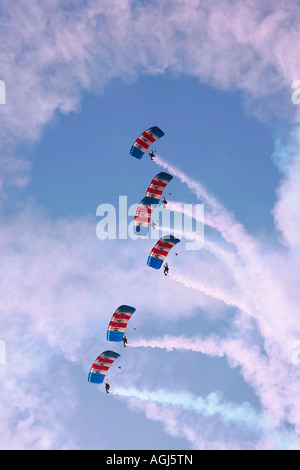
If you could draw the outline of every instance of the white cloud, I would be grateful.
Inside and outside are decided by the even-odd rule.
[[[57,0],[26,3],[8,0],[2,3],[3,14],[0,20],[0,39],[3,46],[0,53],[1,73],[7,89],[6,104],[0,107],[2,125],[0,133],[3,152],[0,188],[5,196],[8,187],[23,188],[28,182],[30,165],[12,156],[19,143],[36,141],[58,112],[67,113],[79,110],[81,94],[85,89],[100,93],[112,78],[119,77],[128,82],[137,78],[140,73],[159,74],[169,69],[176,73],[193,75],[202,82],[226,90],[242,90],[252,112],[260,116],[267,109],[289,118],[296,118],[299,108],[291,103],[291,82],[300,77],[297,45],[299,41],[299,10],[295,1],[257,4],[253,2],[184,0],[141,4],[130,0],[87,2],[73,2],[72,10]],[[55,395],[62,392],[69,404],[75,396],[62,387],[50,394],[43,381],[41,389],[29,387],[37,371],[44,379],[56,355],[87,367],[86,342],[94,338],[90,326],[97,324],[97,332],[103,333],[112,310],[130,293],[130,301],[138,303],[141,311],[148,311],[148,300],[143,293],[145,282],[155,288],[156,297],[151,299],[152,314],[166,321],[193,317],[199,308],[213,313],[216,305],[199,292],[169,283],[166,290],[148,270],[142,274],[133,260],[129,269],[127,246],[118,242],[118,248],[124,256],[119,265],[115,264],[115,243],[100,244],[89,220],[60,220],[52,223],[37,207],[28,207],[24,204],[23,212],[2,220],[0,237],[1,255],[1,327],[7,347],[7,365],[1,367],[2,393],[2,446],[9,448],[46,448],[75,446],[73,440],[63,439],[59,418],[61,407]],[[295,155],[289,171],[279,188],[279,200],[274,209],[275,220],[288,249],[274,253],[265,246],[257,253],[257,240],[251,240],[239,223],[229,228],[230,217],[221,218],[224,238],[235,246],[240,264],[229,264],[233,276],[218,288],[238,287],[254,318],[268,358],[268,374],[263,376],[260,366],[251,369],[247,358],[241,359],[245,379],[253,386],[264,407],[279,424],[284,419],[299,429],[298,370],[289,363],[290,343],[298,334],[299,301],[294,292],[298,285],[299,157]],[[247,336],[245,315],[243,311],[233,326]],[[187,423],[185,434],[191,442],[197,442]],[[44,415],[43,398],[51,401],[51,409]],[[144,246],[136,249],[136,259],[145,256]],[[175,291],[178,301],[168,310]],[[7,375],[7,369],[15,371],[16,376]],[[218,260],[212,260],[212,267],[220,265]],[[12,404],[22,403],[22,407],[11,408]],[[13,426],[13,437],[6,430]],[[24,387],[16,387],[20,378]]]

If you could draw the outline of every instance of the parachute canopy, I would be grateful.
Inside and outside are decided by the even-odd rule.
[[[152,249],[148,258],[147,265],[155,269],[160,269],[161,265],[171,249],[178,243],[181,241],[172,235],[166,235],[159,240]]]
[[[163,136],[164,136],[164,132],[159,128],[157,126],[153,126],[148,129],[141,134],[136,140],[132,146],[130,150],[130,154],[135,157],[135,158],[140,159],[142,158],[145,152],[153,142],[154,142]]]
[[[93,364],[90,370],[88,377],[88,381],[94,383],[99,384],[103,383],[106,374],[110,367],[116,359],[120,356],[118,353],[111,351],[105,351],[100,355],[99,355]]]
[[[151,218],[151,216],[154,206],[158,205],[161,197],[164,190],[167,185],[173,178],[169,173],[161,172],[155,176],[151,182],[147,190],[146,196],[142,200],[139,205],[135,216],[133,224],[134,228],[134,233],[140,235],[146,235],[147,233]]]
[[[134,233],[138,235],[144,236],[147,234],[149,225],[150,224],[151,216],[154,207],[151,203],[147,203],[147,198],[144,198],[140,203],[138,206],[134,219],[133,223]]]
[[[107,332],[107,341],[113,341],[117,342],[122,341],[128,322],[136,309],[133,307],[125,305],[121,305],[114,313],[109,324]]]

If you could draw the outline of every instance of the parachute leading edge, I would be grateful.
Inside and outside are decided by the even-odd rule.
[[[119,342],[123,340],[124,333],[128,323],[132,315],[136,309],[133,307],[125,305],[121,305],[114,313],[109,324],[107,332],[107,340],[110,341]]]
[[[113,362],[121,355],[117,353],[112,351],[105,351],[100,355],[99,355],[93,364],[90,370],[88,377],[88,381],[94,383],[99,384],[103,383],[106,374]]]
[[[164,132],[158,127],[157,126],[153,126],[148,129],[141,134],[136,140],[132,146],[130,150],[130,154],[134,157],[138,159],[141,159],[151,144],[163,136],[164,136]]]
[[[164,260],[170,251],[176,244],[180,242],[180,240],[172,235],[168,235],[163,237],[156,243],[152,249],[148,258],[147,265],[155,269],[159,269],[162,265]]]
[[[158,205],[163,192],[168,183],[173,179],[173,176],[165,172],[161,172],[155,176],[151,182],[147,190],[146,196],[142,200],[139,205],[135,216],[133,224],[134,228],[134,233],[140,235],[145,235],[147,234],[152,212],[154,207]]]

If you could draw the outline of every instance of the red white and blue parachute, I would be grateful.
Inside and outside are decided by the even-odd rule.
[[[133,307],[125,305],[121,305],[114,313],[108,326],[107,333],[107,340],[117,342],[122,341],[127,325],[132,315],[136,309]]]
[[[88,377],[88,381],[94,383],[99,384],[103,383],[106,374],[110,367],[116,359],[120,356],[117,352],[109,351],[105,351],[100,355],[99,355],[93,364],[90,370]]]
[[[169,252],[176,244],[180,242],[180,240],[172,235],[166,235],[157,242],[152,249],[148,258],[147,265],[155,269],[160,269],[160,268]]]
[[[136,140],[132,146],[130,150],[130,154],[136,158],[141,159],[151,144],[163,136],[164,136],[164,132],[158,127],[157,126],[153,126],[148,129],[141,134]]]
[[[134,220],[133,225],[134,229],[134,233],[140,235],[146,235],[147,233],[151,218],[151,215],[154,207],[158,205],[163,192],[168,183],[172,180],[173,176],[165,172],[161,172],[155,176],[151,182],[148,188],[146,195],[142,200],[138,206]]]

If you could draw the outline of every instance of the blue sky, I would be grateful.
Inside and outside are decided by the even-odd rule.
[[[137,136],[145,129],[157,123],[164,130],[166,137],[159,142],[159,151],[181,168],[184,161],[187,166],[187,173],[195,173],[199,179],[203,176],[217,197],[221,199],[239,215],[247,213],[254,229],[258,210],[271,226],[270,210],[275,202],[274,189],[278,180],[278,172],[270,160],[273,147],[273,139],[268,126],[245,114],[240,93],[228,94],[200,84],[197,79],[184,76],[175,78],[171,77],[143,77],[133,84],[128,85],[116,79],[106,87],[104,93],[99,96],[89,94],[83,98],[80,111],[67,116],[60,116],[45,129],[43,138],[32,151],[35,164],[28,189],[56,216],[65,215],[82,215],[94,212],[97,205],[103,202],[117,203],[119,195],[128,195],[134,202],[138,202],[141,193],[155,172],[152,163],[145,159],[142,167],[128,157],[128,150]],[[243,207],[238,206],[237,195],[243,193]],[[51,197],[53,184],[60,193]],[[179,186],[179,197],[186,189]],[[125,171],[131,177],[121,178]],[[48,158],[38,158],[42,154],[47,154]],[[249,175],[249,180],[245,182],[245,175]],[[117,164],[118,171],[112,172]],[[251,192],[251,200],[246,196]],[[268,179],[263,178],[268,172]],[[112,184],[115,191],[110,191]]]
[[[78,2],[67,8],[58,0],[53,3],[32,2],[25,19],[21,2],[4,2],[0,19],[0,33],[6,41],[0,57],[7,93],[6,104],[1,106],[1,269],[0,338],[6,345],[5,364],[0,364],[1,384],[1,449],[260,449],[299,448],[299,366],[292,360],[293,344],[299,337],[299,204],[299,109],[291,100],[291,82],[300,78],[296,52],[286,46],[297,38],[298,5],[295,1],[262,3],[217,1],[135,2],[130,0]],[[96,235],[98,205],[111,204],[118,210],[119,196],[127,196],[128,206],[141,201],[151,180],[163,168],[174,176],[165,192],[170,203],[205,204],[204,247],[200,250],[186,250],[185,239],[169,254],[170,278],[146,265],[154,240],[112,239],[100,240]],[[124,303],[137,308],[128,325],[129,348],[107,342],[106,329],[115,309]],[[106,395],[104,388],[87,382],[88,371],[98,355],[109,348],[122,355],[107,373],[114,395]],[[141,161],[129,156],[130,147],[142,131],[156,124],[166,133],[154,146],[159,157],[152,162],[146,153]]]

